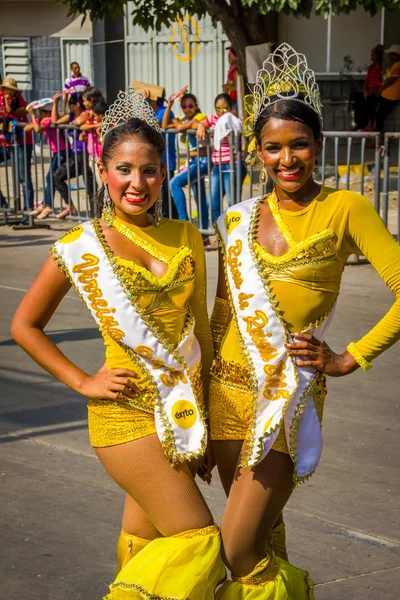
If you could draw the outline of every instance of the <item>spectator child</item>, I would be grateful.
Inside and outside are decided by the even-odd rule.
[[[2,123],[0,135],[0,139],[4,141],[9,131],[9,125],[11,122],[13,117],[13,113],[20,108],[20,101],[19,97],[20,91],[18,88],[16,80],[10,77],[5,78],[0,86],[0,116]]]
[[[58,135],[56,128],[51,128],[52,122],[52,104],[48,104],[39,109],[39,119],[37,119],[33,107],[29,108],[28,112],[31,118],[31,122],[24,128],[26,132],[33,131],[37,133],[42,132],[50,148],[51,156],[50,167],[46,177],[46,183],[44,193],[44,207],[40,206],[29,213],[31,215],[38,215],[37,219],[45,219],[53,212],[52,203],[52,187],[53,175],[56,169],[62,165],[68,159],[68,149],[63,135]]]
[[[108,106],[104,100],[98,100],[93,105],[91,112],[91,116],[85,123],[80,126],[83,133],[82,140],[86,135],[87,143],[87,149],[91,162],[92,167],[95,173],[96,179],[98,186],[101,186],[102,182],[97,169],[97,164],[101,157],[102,144],[101,143],[101,123]]]
[[[89,196],[93,197],[93,174],[88,164],[87,157],[84,151],[85,142],[79,140],[79,131],[76,129],[70,129],[69,134],[72,139],[71,150],[71,154],[67,161],[56,170],[53,177],[54,186],[59,192],[66,206],[57,216],[58,219],[62,219],[69,215],[77,216],[78,212],[71,200],[69,203],[69,188],[66,182],[71,178],[87,173],[87,179],[86,184]],[[74,125],[76,120],[84,111],[82,100],[78,94],[74,93],[69,96],[68,100],[69,114],[59,117],[57,109],[60,99],[60,95],[55,95],[52,110],[52,123],[57,125],[70,123]]]
[[[231,149],[228,136],[221,138],[219,143],[220,149],[213,148],[212,161],[214,165],[211,178],[211,197],[212,223],[218,218],[221,213],[223,196],[227,195],[228,207],[232,204],[230,181],[231,181],[231,171],[230,167]],[[201,141],[205,141],[207,129],[216,127],[218,121],[222,116],[232,112],[233,105],[231,97],[225,93],[217,95],[214,102],[215,113],[209,116],[198,124],[197,131],[197,138]],[[240,192],[246,174],[246,170],[242,155],[238,157],[235,150],[234,173],[234,179],[236,183],[236,174],[240,160]]]
[[[200,190],[201,224],[202,229],[208,229],[208,214],[204,178],[207,174],[208,170],[207,153],[207,142],[204,141],[198,142],[194,133],[189,134],[183,133],[180,140],[188,147],[189,159],[186,165],[177,174],[173,176],[170,182],[170,188],[174,203],[177,209],[179,219],[188,221],[189,220],[185,195],[183,189],[188,183],[190,177],[190,183],[197,206],[199,205],[198,198],[198,176],[200,171]],[[180,99],[181,108],[184,114],[180,118],[175,118],[171,112],[174,101],[172,95],[168,100],[167,106],[162,119],[162,129],[175,128],[182,132],[196,127],[198,122],[206,119],[206,115],[201,112],[195,96],[190,93],[185,93]],[[198,156],[197,153],[197,145],[199,145]]]

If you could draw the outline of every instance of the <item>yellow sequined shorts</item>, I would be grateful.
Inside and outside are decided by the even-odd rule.
[[[231,383],[224,384],[212,377],[210,382],[209,395],[209,409],[210,431],[211,440],[244,440],[251,422],[253,401],[252,393],[242,387],[232,385]],[[288,450],[283,427],[281,427],[279,434],[273,446],[273,449],[288,454]]]
[[[138,439],[156,433],[156,430],[153,411],[149,412],[137,408],[114,403],[109,403],[102,401],[93,401],[88,404],[88,424],[90,443],[92,447],[103,447],[121,444]]]

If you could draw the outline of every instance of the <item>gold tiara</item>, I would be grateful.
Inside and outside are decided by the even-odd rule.
[[[158,120],[154,111],[148,103],[145,96],[144,92],[130,86],[126,91],[120,91],[115,101],[106,112],[101,123],[101,136],[103,141],[110,130],[119,126],[131,118],[138,118],[145,122],[160,133],[160,126]]]
[[[265,60],[262,67],[257,73],[253,94],[247,95],[244,100],[246,112],[250,115],[243,123],[243,134],[247,137],[254,136],[254,125],[262,112],[268,107],[281,101],[290,99],[304,103],[317,113],[322,123],[322,109],[319,88],[315,78],[315,73],[308,67],[307,60],[304,54],[298,53],[287,43],[282,43]],[[256,144],[254,137],[249,144],[248,152],[255,152]]]

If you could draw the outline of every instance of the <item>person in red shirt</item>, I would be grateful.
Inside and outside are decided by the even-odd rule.
[[[364,84],[364,95],[366,103],[368,119],[366,130],[373,131],[377,106],[379,102],[379,93],[383,78],[383,70],[382,66],[383,60],[383,46],[378,43],[371,51],[371,63],[368,68],[367,75]]]
[[[33,138],[32,133],[22,134],[22,128],[17,128],[18,150],[18,168],[19,182],[22,187],[24,202],[23,208],[25,213],[33,209],[34,203],[34,192],[31,174],[31,162],[33,150]],[[27,103],[19,89],[18,94],[19,107],[9,114],[20,123],[28,123],[26,108]],[[3,146],[0,152],[0,163],[6,160],[10,160],[11,156],[9,147]],[[1,85],[5,86],[11,82],[17,88],[17,82],[9,78],[5,78]],[[29,222],[28,216],[24,215],[20,224],[27,225]]]

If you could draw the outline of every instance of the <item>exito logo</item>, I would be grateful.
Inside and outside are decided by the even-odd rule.
[[[226,215],[225,220],[225,227],[228,233],[231,233],[235,227],[237,227],[240,223],[242,219],[242,217],[240,213],[236,212],[230,212]]]
[[[175,56],[182,62],[187,62],[193,60],[200,48],[200,30],[198,25],[192,16],[186,14],[181,18],[177,20],[174,24],[173,30],[170,36],[170,41],[173,45]]]
[[[63,237],[59,240],[59,243],[65,244],[70,243],[77,240],[81,235],[83,232],[83,227],[79,225],[73,228]]]
[[[192,427],[195,423],[197,419],[197,411],[195,405],[191,402],[187,400],[180,400],[175,403],[172,408],[172,417],[174,421],[180,428],[184,429],[188,429]]]

